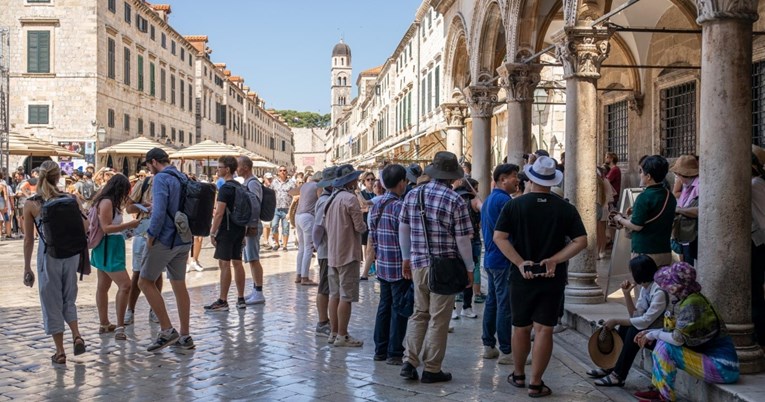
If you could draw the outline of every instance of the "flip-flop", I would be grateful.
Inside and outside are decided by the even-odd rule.
[[[84,340],[81,336],[78,336],[74,338],[74,355],[77,356],[85,353],[86,351],[86,346]],[[77,343],[79,339],[80,343]]]
[[[529,397],[534,398],[546,397],[552,394],[552,390],[542,381],[539,385],[535,385],[529,384],[528,389],[531,391],[538,391],[533,393],[530,392],[528,395]]]
[[[64,353],[58,354],[60,353],[56,353],[50,357],[53,364],[66,364],[66,356]]]
[[[586,373],[589,377],[596,378],[600,378],[608,376],[611,372],[613,370],[607,370],[600,368],[595,368],[597,369],[592,369],[587,371]]]

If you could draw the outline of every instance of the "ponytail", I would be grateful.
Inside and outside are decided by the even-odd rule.
[[[39,169],[39,179],[37,187],[37,194],[41,196],[43,200],[48,200],[62,195],[57,186],[60,178],[60,168],[57,163],[51,160],[43,162]]]

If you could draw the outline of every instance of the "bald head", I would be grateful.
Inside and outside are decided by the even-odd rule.
[[[237,174],[241,177],[247,178],[252,175],[253,161],[247,156],[243,155],[238,158],[238,163]]]

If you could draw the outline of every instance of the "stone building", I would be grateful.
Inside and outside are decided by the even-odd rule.
[[[297,171],[304,171],[307,166],[313,167],[315,171],[321,170],[326,166],[325,161],[325,153],[324,149],[326,142],[326,130],[319,128],[292,128],[295,146],[295,167]]]
[[[91,160],[98,149],[143,135],[180,148],[208,139],[245,146],[247,136],[255,137],[254,132],[246,130],[245,111],[248,106],[255,120],[262,113],[261,136],[280,143],[286,138],[290,144],[291,135],[276,118],[264,111],[265,102],[252,100],[242,78],[231,75],[224,67],[210,62],[206,36],[183,37],[169,23],[170,5],[151,4],[142,0],[69,1],[43,0],[11,0],[4,3],[0,19],[0,26],[9,26],[11,34],[10,128],[12,132],[34,136],[55,142],[72,142]],[[101,162],[127,173],[134,172],[139,162],[136,158],[109,157]],[[271,160],[291,161],[291,147],[269,147]],[[106,131],[105,141],[99,142],[97,131]]]

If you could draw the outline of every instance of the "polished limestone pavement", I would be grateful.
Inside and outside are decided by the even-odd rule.
[[[138,303],[135,324],[127,327],[128,341],[115,341],[112,334],[99,336],[95,300],[95,274],[80,283],[78,306],[80,327],[88,346],[87,354],[75,357],[71,349],[71,335],[65,335],[68,363],[61,366],[51,365],[52,341],[43,332],[37,289],[22,287],[22,260],[21,241],[0,241],[0,361],[0,400],[148,400],[349,401],[430,401],[435,400],[474,401],[527,400],[526,391],[512,387],[505,381],[512,368],[481,358],[481,319],[454,320],[455,332],[450,335],[443,369],[453,374],[455,380],[441,384],[425,384],[407,381],[398,376],[399,367],[373,361],[374,347],[372,338],[379,286],[374,279],[361,283],[361,303],[355,304],[350,327],[351,334],[365,341],[363,348],[334,348],[312,332],[317,319],[314,304],[316,288],[293,284],[295,251],[264,252],[266,304],[236,311],[232,291],[229,312],[205,313],[202,307],[216,298],[218,273],[210,245],[206,243],[202,256],[205,272],[191,272],[187,278],[192,302],[191,325],[196,349],[187,351],[168,348],[156,354],[145,350],[158,328],[148,322],[148,306],[142,297]],[[544,379],[554,392],[548,401],[634,401],[629,392],[648,383],[641,374],[630,380],[626,389],[595,387],[584,374],[587,368],[585,338],[572,331],[556,334],[556,348]],[[164,288],[173,323],[179,323],[168,285]],[[478,304],[475,311],[482,317],[482,304]],[[115,321],[112,304],[110,317]]]

